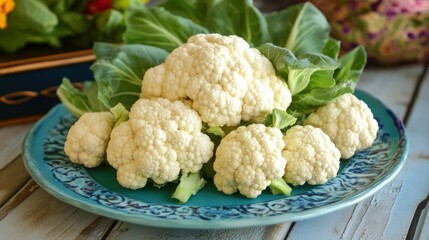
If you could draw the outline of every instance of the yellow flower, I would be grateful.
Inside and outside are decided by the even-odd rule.
[[[15,6],[15,4],[14,0],[0,0],[0,29],[5,29],[7,26],[7,14],[13,10]]]

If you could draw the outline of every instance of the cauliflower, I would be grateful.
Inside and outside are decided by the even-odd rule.
[[[280,129],[267,127],[261,124],[253,124],[246,127],[242,126],[226,135],[221,141],[216,151],[216,158],[213,165],[215,171],[214,182],[218,190],[228,194],[233,194],[238,190],[243,195],[249,198],[255,198],[274,181],[283,177],[286,161],[281,154],[284,144]],[[290,188],[288,194],[290,193]]]
[[[306,182],[311,185],[322,184],[335,177],[339,169],[340,153],[328,136],[320,129],[309,125],[305,126],[297,125],[287,130],[283,138],[285,145],[282,155],[287,161],[284,178],[286,182],[296,186],[297,185],[302,185]]]
[[[83,165],[90,168],[98,166],[105,158],[106,150],[110,137],[110,133],[114,125],[115,121],[114,115],[109,112],[89,112],[83,114],[74,125],[70,128],[64,146],[64,150],[66,154],[72,162]]]
[[[202,124],[201,120],[197,113],[185,104],[179,101],[172,102],[166,99],[159,98],[155,99],[141,99],[135,102],[130,111],[128,120],[113,129],[107,151],[107,160],[117,171],[117,180],[122,186],[133,189],[145,187],[148,179],[152,179],[157,184],[162,185],[177,179],[180,173],[186,175],[199,172],[203,164],[207,162],[212,157],[214,146],[209,137],[201,132]]]
[[[248,43],[242,38],[235,36],[222,36],[218,34],[198,34],[189,38],[187,42],[171,52],[164,63],[146,71],[142,84],[141,98],[153,98],[162,97],[171,100],[179,100],[189,103],[199,114],[203,122],[212,127],[223,126],[237,126],[241,120],[260,123],[274,108],[286,109],[291,102],[291,94],[286,83],[278,77],[270,61],[255,48],[250,48]]]
[[[304,123],[306,125],[311,125],[320,128],[329,136],[341,153],[342,159],[347,159],[353,156],[355,152],[371,146],[375,139],[378,129],[378,124],[368,106],[362,101],[358,99],[352,94],[347,93],[342,95],[331,102],[317,109],[315,112],[311,113]]]

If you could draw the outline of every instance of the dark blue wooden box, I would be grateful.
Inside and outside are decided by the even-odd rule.
[[[24,122],[33,121],[43,115],[55,105],[59,103],[59,99],[56,96],[55,92],[64,77],[68,78],[73,82],[80,82],[93,79],[93,74],[89,68],[95,58],[90,51],[79,51],[74,53],[60,54],[17,61],[4,62],[0,64],[0,126]]]

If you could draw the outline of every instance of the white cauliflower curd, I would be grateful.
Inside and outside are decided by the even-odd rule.
[[[305,184],[306,182],[311,185],[322,184],[328,181],[336,176],[339,168],[340,158],[340,153],[328,136],[322,130],[309,125],[305,126],[297,125],[287,130],[283,138],[285,145],[282,155],[287,161],[284,178],[286,182],[296,186]]]
[[[110,134],[115,122],[115,118],[113,114],[109,112],[89,112],[83,114],[73,126],[69,130],[64,146],[65,153],[72,162],[83,165],[86,167],[91,168],[98,166],[105,158],[107,146],[110,138]]]
[[[229,194],[233,194],[238,190],[241,194],[249,198],[255,198],[275,180],[283,177],[286,161],[281,154],[284,144],[281,131],[276,128],[267,127],[261,124],[253,124],[246,127],[242,126],[226,135],[221,141],[216,151],[216,158],[213,166],[216,173],[214,177],[214,183],[219,191]]]
[[[159,98],[155,99],[139,99],[132,107],[129,114],[129,119],[113,129],[107,151],[107,160],[117,171],[117,180],[122,186],[133,189],[141,188],[145,186],[149,178],[160,185],[178,179],[180,173],[185,174],[198,172],[207,161],[212,157],[214,146],[209,137],[201,132],[202,124],[201,119],[195,111],[180,101],[170,101],[166,99]]]
[[[315,112],[311,113],[304,123],[306,125],[311,125],[320,128],[329,136],[341,153],[342,159],[347,159],[353,156],[355,152],[366,148],[372,145],[376,137],[377,132],[379,128],[376,120],[375,120],[371,111],[365,102],[361,101],[352,94],[344,94],[318,109]]]
[[[286,83],[278,77],[270,61],[255,48],[251,48],[245,40],[236,36],[222,36],[218,34],[198,34],[189,38],[187,42],[171,52],[164,63],[146,71],[142,84],[141,98],[155,98],[159,97],[191,103],[192,108],[196,110],[201,117],[202,121],[213,127],[222,126],[236,126],[242,121],[262,122],[265,116],[275,108],[286,110],[291,101],[291,94]]]

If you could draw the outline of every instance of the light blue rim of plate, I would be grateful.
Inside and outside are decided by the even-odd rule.
[[[358,153],[349,160],[338,176],[327,183],[289,197],[283,197],[272,200],[257,199],[250,202],[243,200],[244,204],[224,205],[188,205],[144,202],[120,195],[93,180],[81,166],[46,156],[45,152],[54,150],[61,151],[61,141],[56,138],[51,139],[54,147],[47,150],[43,143],[52,132],[64,131],[58,122],[64,114],[68,113],[62,104],[55,107],[43,118],[34,125],[27,134],[23,144],[23,159],[26,168],[37,184],[53,196],[69,204],[92,213],[127,222],[149,226],[169,228],[198,229],[222,229],[268,225],[307,219],[329,213],[354,204],[373,194],[395,177],[404,164],[408,153],[408,142],[403,124],[392,111],[377,99],[360,90],[356,90],[355,95],[367,103],[373,112],[380,125],[380,130],[372,147]],[[61,167],[53,169],[52,165]]]

